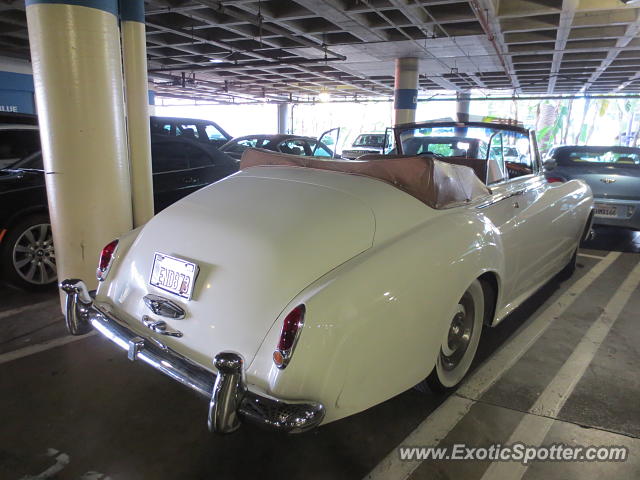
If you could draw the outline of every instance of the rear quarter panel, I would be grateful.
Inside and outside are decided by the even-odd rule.
[[[301,292],[289,305],[267,335],[247,374],[257,387],[280,398],[318,400],[327,408],[326,423],[368,408],[404,391],[424,379],[434,366],[440,346],[459,299],[473,280],[488,270],[496,271],[499,276],[504,264],[499,237],[491,224],[474,209],[463,207],[444,212],[420,225],[365,252],[330,272]],[[291,362],[284,370],[276,369],[271,358],[278,339],[284,315],[299,303],[306,303],[307,311],[304,327]]]

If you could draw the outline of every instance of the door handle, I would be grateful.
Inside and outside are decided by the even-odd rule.
[[[186,177],[182,180],[186,183],[189,184],[193,184],[197,183],[199,179],[195,177]]]
[[[518,208],[520,207],[518,202],[516,200],[513,205],[514,208]]]

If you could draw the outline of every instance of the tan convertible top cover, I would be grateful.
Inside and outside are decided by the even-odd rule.
[[[355,161],[325,160],[320,157],[307,157],[278,153],[260,149],[246,149],[243,154],[240,165],[241,169],[258,166],[291,166],[333,171],[356,175],[360,175],[381,180],[402,190],[418,199],[432,208],[441,209],[456,206],[490,194],[489,190],[478,178],[471,168],[447,163],[427,156],[395,157],[384,157],[374,160]]]

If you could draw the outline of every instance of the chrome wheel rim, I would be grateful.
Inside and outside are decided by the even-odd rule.
[[[14,245],[12,259],[14,269],[22,279],[31,284],[36,285],[45,285],[56,281],[57,277],[57,271],[51,226],[47,223],[31,225],[19,236]]]
[[[474,306],[472,298],[469,294],[465,294],[458,305],[455,313],[451,321],[447,337],[442,346],[440,355],[442,367],[446,370],[450,371],[456,368],[464,357],[470,343],[473,334],[474,320]]]

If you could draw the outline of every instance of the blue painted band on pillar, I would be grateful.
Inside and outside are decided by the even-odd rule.
[[[68,5],[88,7],[104,11],[117,16],[118,10],[118,0],[26,0],[26,6],[38,4],[51,4]]]
[[[417,107],[417,99],[418,89],[395,89],[394,94],[394,109],[404,109],[415,110]]]
[[[144,6],[144,0],[119,0],[120,8],[120,14],[121,20],[126,21],[135,21],[139,22],[144,23],[145,19]]]

